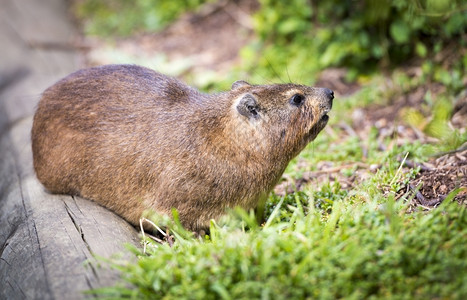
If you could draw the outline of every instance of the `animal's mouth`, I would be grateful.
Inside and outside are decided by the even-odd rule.
[[[325,127],[329,120],[329,117],[327,113],[325,113],[320,119],[315,126],[317,128],[318,132],[320,131]]]
[[[326,114],[324,114],[321,118],[319,122],[320,123],[324,122],[327,123],[329,119],[329,116]]]
[[[327,113],[323,115],[319,120],[310,130],[307,136],[307,140],[308,142],[314,139],[323,128],[325,127],[329,120],[329,115],[328,117]]]

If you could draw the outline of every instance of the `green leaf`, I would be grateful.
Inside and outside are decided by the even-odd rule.
[[[393,22],[390,27],[390,32],[391,36],[396,43],[399,44],[404,44],[408,42],[410,37],[410,29],[406,23],[400,20],[396,20],[398,21]]]
[[[417,55],[423,58],[426,57],[427,53],[427,49],[423,43],[419,42],[416,45],[415,52],[416,50]]]
[[[302,26],[303,23],[302,23],[300,19],[290,18],[280,23],[279,29],[278,29],[281,34],[286,35],[294,32],[299,30]]]

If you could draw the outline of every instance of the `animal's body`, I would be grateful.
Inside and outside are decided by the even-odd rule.
[[[251,85],[243,81],[235,82],[230,91],[214,94],[204,94],[175,79],[142,67],[131,65],[110,65],[78,71],[59,81],[44,92],[35,115],[32,131],[32,145],[35,170],[38,178],[50,192],[77,195],[93,200],[117,213],[135,226],[145,210],[151,209],[161,214],[171,214],[172,207],[177,209],[182,223],[189,229],[197,230],[209,226],[209,219],[216,219],[225,213],[226,208],[238,206],[248,209],[253,208],[266,196],[278,181],[290,160],[298,154],[326,125],[334,94],[329,89],[315,88],[293,84]]]

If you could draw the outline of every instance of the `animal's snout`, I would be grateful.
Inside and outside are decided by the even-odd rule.
[[[334,92],[331,90],[327,88],[324,89],[325,95],[329,98],[332,103],[332,101],[334,98]]]
[[[327,88],[322,88],[321,91],[322,98],[320,106],[323,107],[321,108],[327,112],[328,112],[331,110],[333,103],[334,96],[334,92],[331,90]]]

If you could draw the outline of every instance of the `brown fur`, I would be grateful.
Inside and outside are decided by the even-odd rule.
[[[152,209],[161,214],[171,214],[171,208],[177,208],[182,224],[193,230],[207,227],[210,219],[215,219],[224,214],[227,207],[254,208],[279,180],[289,161],[299,153],[327,123],[327,115],[332,105],[333,91],[293,84],[253,85],[240,81],[233,84],[232,90],[217,94],[204,94],[175,79],[142,67],[130,65],[109,65],[75,72],[44,91],[35,115],[32,131],[32,145],[35,170],[38,178],[48,190],[54,193],[75,194],[93,200],[117,213],[135,226],[145,210]],[[297,93],[305,95],[304,105],[297,107],[289,101]],[[254,111],[250,111],[244,99],[255,104]]]

